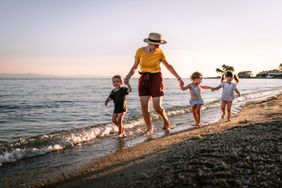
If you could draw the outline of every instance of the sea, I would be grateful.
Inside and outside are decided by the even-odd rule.
[[[131,78],[132,91],[127,97],[127,111],[124,121],[127,137],[123,139],[117,139],[117,128],[111,121],[113,106],[112,101],[105,107],[105,101],[113,88],[111,78],[63,78],[53,77],[51,78],[0,78],[0,169],[1,173],[0,180],[5,176],[12,175],[16,172],[42,167],[50,173],[52,166],[56,169],[60,167],[73,169],[77,165],[109,154],[128,147],[132,147],[149,139],[144,135],[145,126],[141,116],[137,85],[139,79]],[[194,122],[191,112],[189,91],[181,91],[177,79],[165,79],[165,95],[163,99],[163,105],[166,110],[173,128],[170,134],[192,129]],[[282,79],[241,79],[238,87],[242,97],[236,97],[232,110],[234,117],[246,103],[275,96],[282,92]],[[203,90],[202,94],[205,104],[202,109],[202,126],[218,122],[220,118],[220,102],[221,90],[217,91]],[[151,115],[155,131],[151,139],[155,139],[167,135],[162,129],[162,121],[150,106]],[[221,83],[219,79],[204,79],[202,85],[217,86]],[[184,79],[185,84],[189,83],[190,79]]]

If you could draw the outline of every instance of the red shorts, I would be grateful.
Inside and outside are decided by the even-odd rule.
[[[161,72],[157,73],[141,73],[139,72],[141,76],[139,79],[138,89],[139,95],[140,96],[145,96],[160,97],[164,95],[164,87],[163,78]]]

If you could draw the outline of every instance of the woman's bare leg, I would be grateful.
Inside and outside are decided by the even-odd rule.
[[[141,96],[140,98],[140,102],[141,106],[142,114],[144,121],[147,127],[147,132],[152,131],[151,118],[150,120],[149,106],[150,96]]]
[[[164,124],[164,130],[169,130],[170,128],[170,124],[166,113],[165,110],[162,105],[162,97],[153,97],[153,107],[156,112],[163,118]]]

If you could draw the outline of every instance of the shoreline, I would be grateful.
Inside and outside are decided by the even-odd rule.
[[[182,147],[187,144],[191,147],[188,151],[193,150],[201,141],[205,142],[206,138],[224,134],[235,129],[244,129],[244,127],[254,127],[258,124],[268,123],[272,121],[281,122],[281,110],[282,93],[277,97],[272,97],[264,100],[251,102],[244,107],[239,113],[237,117],[233,118],[231,122],[218,123],[191,130],[182,131],[178,133],[173,133],[160,138],[154,139],[138,144],[133,147],[126,148],[119,151],[98,159],[90,160],[82,166],[71,165],[72,170],[70,174],[64,169],[58,170],[59,178],[53,179],[46,174],[41,175],[42,179],[33,179],[34,175],[27,173],[21,174],[18,176],[10,176],[3,179],[3,187],[9,187],[17,185],[21,187],[103,187],[106,185],[112,187],[117,185],[129,187],[160,186],[163,184],[157,181],[156,184],[142,184],[145,180],[152,181],[151,176],[153,177],[161,175],[154,171],[161,169],[149,165],[160,163],[160,166],[165,169],[171,167],[164,164],[174,162],[168,157],[181,150],[185,151]],[[177,160],[181,160],[181,154],[175,156]],[[37,173],[42,173],[40,168]],[[132,184],[136,181],[139,184]],[[173,173],[168,176],[176,175]],[[181,177],[183,176],[176,173]],[[161,173],[167,173],[165,171]],[[260,107],[265,107],[265,109]]]
[[[201,182],[185,175],[185,169],[181,171],[182,173],[174,172],[174,169],[180,168],[186,160],[183,156],[185,152],[181,153],[187,144],[190,150],[187,150],[188,155],[192,155],[191,151],[197,150],[198,144],[206,146],[205,142],[219,139],[226,134],[232,134],[232,131],[239,132],[240,140],[246,137],[240,137],[248,129],[253,130],[265,128],[264,132],[268,132],[268,126],[275,130],[282,130],[280,125],[282,121],[281,116],[282,94],[277,97],[273,97],[266,100],[256,101],[246,105],[237,117],[233,118],[231,122],[227,122],[210,125],[201,128],[170,135],[154,140],[148,141],[130,148],[124,149],[119,152],[105,157],[97,161],[92,161],[70,176],[60,179],[57,183],[43,184],[48,187],[101,187],[106,186],[111,187],[115,186],[138,187],[145,187],[180,186],[189,185],[193,187],[199,187]],[[262,183],[267,185],[271,182],[256,182],[252,184],[251,180],[241,180],[238,174],[232,174],[235,170],[231,168],[227,173],[223,172],[215,172],[215,178],[223,177],[222,180],[213,182],[214,185],[222,187],[229,186],[242,186],[247,185],[258,186],[260,185],[255,183]],[[213,173],[205,173],[205,171],[211,171],[216,168],[211,162],[201,160],[202,156],[199,154],[199,160],[189,165],[199,167],[194,169],[196,171],[200,169],[200,172],[195,172],[198,179],[202,176],[213,176]],[[217,155],[217,159],[229,157],[232,159],[237,156],[237,160],[244,160],[238,154],[238,150],[234,153]],[[275,166],[276,163],[269,166],[276,169],[275,173],[281,172],[281,163],[282,157],[278,158],[276,162],[281,162]],[[213,151],[209,146],[204,148],[201,152],[207,154]],[[227,161],[220,160],[223,164],[219,164],[218,168],[224,168],[224,166],[230,166]],[[274,184],[270,185],[275,187],[282,184],[280,178],[278,182],[270,178]],[[281,144],[281,136],[275,140]],[[277,177],[277,175],[270,173],[272,177]],[[215,143],[216,148],[221,150],[219,146]],[[245,158],[250,162],[250,156]],[[182,161],[178,164],[173,164],[177,161]],[[236,139],[234,143],[240,145]],[[235,133],[232,138],[237,138]],[[246,139],[252,140],[247,135]],[[254,146],[249,146],[251,151]],[[281,155],[281,150],[276,154]],[[161,165],[156,168],[156,164]],[[232,150],[236,150],[235,146]],[[162,176],[168,172],[169,174]],[[215,157],[210,155],[211,158]],[[258,162],[264,162],[263,160]]]

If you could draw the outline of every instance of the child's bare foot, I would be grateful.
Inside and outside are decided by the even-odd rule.
[[[148,128],[145,134],[148,136],[152,136],[153,132],[153,128],[149,129]]]
[[[221,115],[221,119],[224,119],[225,115],[225,113],[222,113]]]

